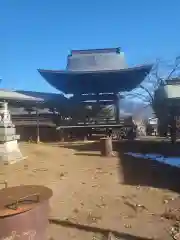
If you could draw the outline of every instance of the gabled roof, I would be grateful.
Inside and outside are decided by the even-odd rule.
[[[66,99],[66,98],[63,94],[57,93],[50,93],[42,92],[30,91],[20,90],[16,90],[17,93],[20,93],[30,97],[42,99],[44,102],[51,101],[58,101],[58,100],[60,101]]]
[[[6,100],[21,101],[26,101],[37,102],[41,102],[44,100],[41,98],[37,97],[29,96],[25,94],[16,92],[16,91],[5,90],[0,89],[0,100]]]
[[[171,79],[167,80],[164,82],[168,85],[180,85],[180,78],[173,78]]]
[[[42,107],[50,107],[50,108],[54,107],[58,107],[65,104],[68,100],[63,94],[56,93],[52,93],[38,92],[30,91],[16,90],[16,93],[25,95],[30,98],[37,99],[41,99],[41,101],[40,102]],[[24,100],[24,105],[27,105],[25,101]],[[37,100],[36,102],[38,103]],[[33,106],[33,101],[32,104]]]

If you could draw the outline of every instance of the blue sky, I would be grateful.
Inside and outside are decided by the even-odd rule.
[[[56,92],[53,88],[49,86],[37,72],[37,68],[58,69],[64,69],[66,64],[66,57],[71,49],[101,48],[121,46],[125,54],[126,58],[129,65],[141,64],[155,61],[156,58],[161,58],[172,59],[180,54],[180,17],[179,13],[180,5],[180,0],[150,0],[110,0],[31,0],[0,0],[0,76],[3,80],[0,88],[20,89],[50,92]]]

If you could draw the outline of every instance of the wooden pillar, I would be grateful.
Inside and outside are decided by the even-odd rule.
[[[59,131],[59,140],[60,142],[64,142],[64,131],[65,130],[61,129]]]
[[[89,140],[88,139],[87,135],[85,135],[83,139],[85,141]]]
[[[36,118],[37,122],[36,135],[37,133],[36,138],[36,143],[40,143],[40,137],[39,124],[39,112],[37,107],[36,109]]]
[[[110,137],[104,137],[106,138],[102,138],[100,139],[101,155],[104,156],[109,157],[113,156],[113,151],[112,142],[112,138]]]
[[[177,129],[176,128],[176,117],[174,116],[172,116],[171,127],[171,141],[173,144],[176,143],[176,137],[177,139],[176,133]]]
[[[176,128],[176,117],[177,119],[176,114],[176,109],[177,108],[173,107],[170,112],[170,120],[171,132],[170,136],[171,134],[171,141],[173,144],[176,143],[176,137],[177,139],[176,133],[177,129]]]
[[[116,116],[115,119],[116,117],[116,122],[119,123],[119,119],[120,115],[119,117],[120,113],[120,111],[119,107],[120,109],[119,104],[119,95],[117,94],[115,94],[115,101],[114,99],[115,111]]]

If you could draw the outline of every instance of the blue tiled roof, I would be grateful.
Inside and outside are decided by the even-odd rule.
[[[153,65],[146,65],[133,68],[127,68],[124,55],[120,48],[107,48],[105,49],[98,49],[76,50],[72,50],[70,54],[67,57],[67,65],[66,70],[62,71],[43,70],[41,69],[39,70],[40,74],[44,77],[44,79],[57,89],[67,94],[97,93],[110,92],[117,93],[121,91],[126,91],[131,90],[143,81],[145,77],[149,72],[152,66]]]
[[[151,71],[152,65],[144,65],[132,68],[126,68],[117,70],[113,70],[81,71],[61,71],[47,70],[39,69],[38,71],[47,82],[57,89],[67,94],[74,93],[72,94],[85,93],[92,93],[113,92],[130,91],[143,81],[146,75]]]

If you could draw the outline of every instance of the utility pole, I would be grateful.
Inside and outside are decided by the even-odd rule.
[[[37,106],[36,108],[36,124],[37,122],[36,129],[36,134],[37,134],[36,138],[36,142],[37,144],[40,143],[40,137],[39,124],[39,112]]]

